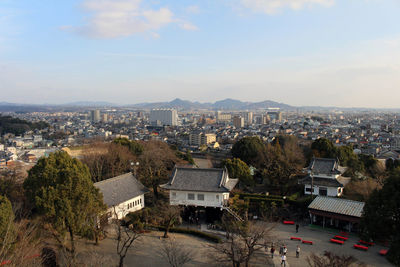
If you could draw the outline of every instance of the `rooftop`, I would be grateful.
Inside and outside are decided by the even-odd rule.
[[[176,167],[168,183],[160,186],[165,189],[188,191],[217,192],[230,192],[236,185],[239,179],[232,179],[228,177],[227,171],[223,169],[209,168],[192,168]]]
[[[94,184],[103,194],[104,203],[109,207],[114,206],[146,193],[150,191],[131,174],[133,173],[127,173],[122,175],[121,175],[95,183]]]
[[[315,174],[340,174],[340,172],[338,169],[339,166],[337,160],[332,158],[314,158],[311,162],[309,167],[308,169],[312,171]]]
[[[327,197],[317,196],[308,207],[310,209],[317,210],[334,213],[344,215],[356,217],[361,217],[362,213],[365,203],[356,201],[338,198]]]

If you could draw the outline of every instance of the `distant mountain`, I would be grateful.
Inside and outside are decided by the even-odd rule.
[[[218,110],[252,110],[256,109],[277,108],[289,110],[290,109],[295,109],[295,107],[289,105],[268,100],[260,102],[245,102],[238,100],[228,98],[223,100],[217,101],[214,103],[205,103],[193,102],[177,98],[169,102],[143,103],[132,105],[130,106],[133,107],[146,109],[165,108],[173,108],[181,110],[205,109]]]
[[[74,102],[63,104],[60,106],[77,107],[115,107],[119,105],[111,103],[110,102],[100,101],[76,101],[78,102]]]

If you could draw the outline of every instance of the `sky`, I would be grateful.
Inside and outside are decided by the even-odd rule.
[[[171,101],[176,98],[194,101],[211,102],[227,98],[249,101],[273,100],[296,106],[317,106],[400,108],[400,0],[153,0],[0,0],[0,101],[30,104],[58,104],[79,101],[104,101],[120,104],[131,104],[145,102]]]

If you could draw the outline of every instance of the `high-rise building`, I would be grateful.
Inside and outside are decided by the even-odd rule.
[[[279,111],[271,111],[267,112],[267,113],[272,121],[278,122],[282,121],[282,113]]]
[[[92,122],[99,122],[100,120],[100,110],[91,110],[90,113],[90,118]]]
[[[107,113],[103,113],[102,116],[102,121],[103,123],[107,123],[108,121],[108,114]]]
[[[150,113],[150,120],[151,124],[156,125],[161,125],[176,126],[178,123],[178,115],[176,110],[174,109],[152,109]]]
[[[253,123],[253,112],[247,112],[246,115],[246,124],[248,125],[252,125]]]
[[[240,116],[235,116],[233,119],[233,124],[235,128],[243,128],[244,126],[244,118]]]

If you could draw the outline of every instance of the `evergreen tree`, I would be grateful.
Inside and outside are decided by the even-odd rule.
[[[400,170],[398,169],[392,173],[388,179],[386,180],[382,189],[373,193],[365,205],[361,222],[362,233],[363,237],[378,240],[391,240],[391,245],[388,254],[389,260],[397,266],[400,265],[400,217]]]
[[[234,144],[231,151],[233,158],[239,158],[247,164],[252,165],[258,167],[263,160],[266,149],[265,145],[259,137],[244,137]]]
[[[250,172],[250,169],[246,163],[241,160],[237,158],[233,158],[235,159],[228,159],[224,161],[223,160],[223,165],[227,168],[229,175],[229,177],[233,178],[237,178],[241,181],[240,182],[246,185],[253,185],[254,181],[252,176]]]
[[[78,160],[69,156],[66,152],[57,152],[49,155],[49,158],[41,158],[38,162],[29,172],[29,177],[25,180],[24,185],[28,199],[34,204],[36,211],[44,216],[46,220],[58,234],[59,240],[62,241],[67,233],[69,233],[71,245],[70,251],[74,254],[75,250],[74,240],[76,235],[93,238],[95,238],[98,215],[106,208],[103,203],[102,196],[98,189],[94,186],[90,176],[88,168]]]

